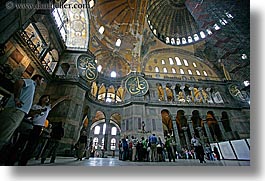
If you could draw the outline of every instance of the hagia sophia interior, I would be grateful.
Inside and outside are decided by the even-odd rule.
[[[88,138],[93,138],[93,145],[98,149],[104,149],[107,155],[118,155],[119,149],[119,140],[126,136],[147,137],[154,133],[163,139],[167,135],[171,135],[174,139],[178,152],[184,147],[190,147],[190,140],[194,132],[204,143],[216,145],[222,154],[223,159],[249,160],[250,140],[250,1],[246,0],[61,0],[57,0],[52,8],[1,8],[0,15],[0,104],[4,107],[13,91],[13,83],[20,78],[30,78],[35,74],[40,74],[44,76],[45,84],[35,90],[34,104],[44,94],[49,94],[52,101],[63,96],[70,95],[71,99],[59,103],[49,114],[47,122],[54,124],[63,121],[65,134],[60,143],[58,154],[67,156],[71,154],[71,148],[79,138],[81,130],[87,130]],[[40,2],[49,4],[48,0]],[[5,0],[2,6],[7,5]]]

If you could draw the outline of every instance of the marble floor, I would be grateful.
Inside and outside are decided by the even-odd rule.
[[[72,157],[57,157],[55,161],[55,163],[49,163],[49,159],[48,158],[44,164],[40,164],[40,160],[35,160],[33,159],[28,162],[28,166],[83,166],[87,167],[94,166],[112,166],[116,167],[129,166],[250,166],[250,161],[238,161],[230,160],[212,161],[206,160],[206,163],[199,163],[199,160],[189,159],[190,160],[180,159],[176,160],[176,162],[138,162],[126,161],[122,161],[115,157],[116,158],[96,158],[84,159],[81,161],[77,161],[76,158]]]

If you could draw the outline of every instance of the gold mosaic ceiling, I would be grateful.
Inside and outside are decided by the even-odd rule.
[[[246,72],[249,66],[249,59],[241,61],[241,55],[245,52],[249,57],[249,4],[247,0],[240,1],[224,0],[216,0],[215,3],[209,0],[138,0],[97,0],[94,7],[90,11],[90,39],[89,48],[96,57],[98,64],[102,65],[102,73],[109,77],[111,71],[119,72],[118,77],[126,76],[130,71],[142,71],[141,62],[144,60],[143,47],[146,54],[150,53],[152,49],[162,50],[166,48],[176,49],[177,53],[178,48],[186,50],[198,57],[214,64],[217,69],[221,60],[228,70],[232,72],[235,79],[241,79],[243,75],[239,72]],[[172,37],[187,36],[203,29],[207,37],[199,44],[193,41],[190,45],[182,47],[178,47],[165,43],[167,36]],[[152,34],[146,39],[143,35],[146,30]],[[122,41],[120,47],[115,46],[115,42],[119,39]],[[104,33],[100,34],[98,30],[102,25],[104,28]],[[208,36],[206,29],[210,29],[213,34]],[[148,23],[148,19],[152,23],[153,31]],[[222,24],[225,19],[229,24],[222,25]],[[228,18],[229,13],[233,14],[233,18]],[[153,33],[155,27],[157,31],[157,36]],[[216,29],[215,23],[222,29]],[[150,44],[143,44],[149,40]],[[249,78],[249,73],[245,76]]]

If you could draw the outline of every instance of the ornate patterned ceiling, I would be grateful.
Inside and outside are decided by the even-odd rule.
[[[250,8],[249,1],[245,0],[241,1],[227,0],[162,0],[117,0],[113,1],[107,0],[97,0],[94,7],[89,10],[91,31],[89,48],[95,55],[99,65],[103,65],[102,73],[108,76],[112,70],[121,72],[118,76],[123,77],[131,71],[143,71],[142,62],[154,51],[163,52],[163,49],[171,49],[172,52],[185,51],[209,63],[214,70],[222,74],[223,66],[230,72],[232,79],[241,80],[250,79],[249,68],[249,60],[250,32],[249,28],[250,20],[249,16]],[[116,47],[115,43],[119,38],[121,41],[121,45]],[[103,26],[105,31],[101,34],[98,29]],[[178,37],[180,37],[180,45],[176,46]],[[242,60],[242,54],[246,54],[247,58]],[[199,39],[197,42],[194,36],[197,33]],[[190,35],[193,42],[188,43],[189,37]],[[183,36],[187,43],[183,44]],[[199,33],[203,31],[204,37]],[[167,44],[167,36],[170,40]],[[175,43],[171,43],[174,37]]]

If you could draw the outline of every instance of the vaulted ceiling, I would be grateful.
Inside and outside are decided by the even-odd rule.
[[[125,76],[131,71],[143,71],[143,63],[147,57],[156,52],[163,52],[163,50],[169,50],[173,52],[185,51],[209,64],[213,70],[222,75],[224,67],[228,71],[234,80],[250,80],[250,5],[248,0],[148,0],[97,0],[94,7],[89,10],[90,22],[90,40],[89,49],[95,54],[98,64],[102,65],[102,73],[108,76],[111,71],[116,71],[119,77]],[[119,47],[115,45],[118,39],[122,41]],[[104,26],[104,32],[100,34],[99,29]],[[199,39],[195,37],[197,33]]]

